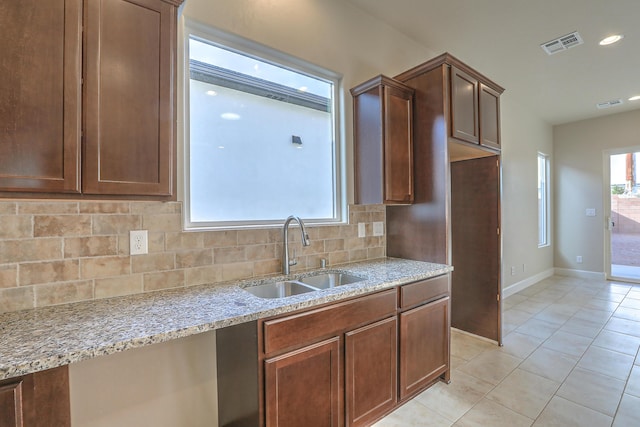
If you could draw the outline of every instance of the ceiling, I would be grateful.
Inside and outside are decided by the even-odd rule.
[[[511,96],[545,121],[554,125],[616,113],[640,108],[640,101],[628,101],[629,96],[640,95],[640,0],[348,0],[353,4],[395,28],[438,54],[447,51],[505,88]],[[577,30],[585,44],[548,56],[539,45]],[[616,33],[624,34],[624,40],[604,48],[597,43],[603,38]],[[625,102],[621,105],[599,111],[595,104],[619,98]],[[416,65],[430,58],[418,58]]]

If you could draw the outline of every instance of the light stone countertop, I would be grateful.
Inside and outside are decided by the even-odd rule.
[[[27,374],[126,350],[163,342],[262,318],[281,314],[448,273],[453,270],[452,266],[391,258],[327,267],[326,272],[346,272],[367,279],[356,283],[279,299],[264,299],[254,296],[241,288],[270,281],[309,275],[313,272],[240,281],[197,286],[98,300],[0,314],[0,380]]]

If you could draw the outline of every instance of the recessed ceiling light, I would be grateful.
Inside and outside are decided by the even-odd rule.
[[[213,90],[210,90],[206,91],[206,94],[210,96],[216,96],[217,94],[217,92]]]
[[[302,92],[305,92],[309,89],[305,86],[300,86],[298,90]]]
[[[612,35],[601,40],[599,43],[602,46],[610,45],[615,43],[621,40],[625,36],[621,35]]]
[[[628,99],[630,101],[635,101],[640,100],[640,95],[635,95],[637,96],[633,96]]]

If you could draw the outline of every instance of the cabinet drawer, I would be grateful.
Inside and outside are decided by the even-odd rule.
[[[400,287],[400,308],[402,309],[411,307],[434,299],[437,297],[448,295],[450,293],[449,284],[449,275],[445,275],[404,285]]]
[[[391,315],[396,314],[396,304],[397,294],[395,288],[352,300],[309,311],[264,322],[264,353],[269,354],[279,351],[303,346],[322,338],[338,335],[346,331]]]

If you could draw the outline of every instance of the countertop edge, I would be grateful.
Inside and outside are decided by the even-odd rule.
[[[0,331],[7,344],[0,352],[0,380],[16,377],[81,361],[187,337],[193,335],[354,297],[449,273],[453,266],[392,258],[374,260],[340,265],[325,270],[346,272],[368,276],[363,283],[276,300],[263,300],[248,293],[241,288],[269,280],[278,280],[278,277],[257,278],[219,284],[199,285],[175,290],[83,302],[10,313],[0,314]],[[200,311],[215,310],[223,311],[218,317],[201,312],[185,315],[183,307],[191,308],[198,303]],[[126,325],[119,325],[118,321],[135,323],[139,331],[129,331]],[[84,329],[100,325],[103,331],[92,334]],[[298,273],[296,277],[311,274],[316,271]],[[102,319],[99,314],[101,310],[105,313]],[[139,320],[144,313],[148,318]],[[122,326],[119,331],[113,326]],[[219,302],[225,302],[222,308]]]

